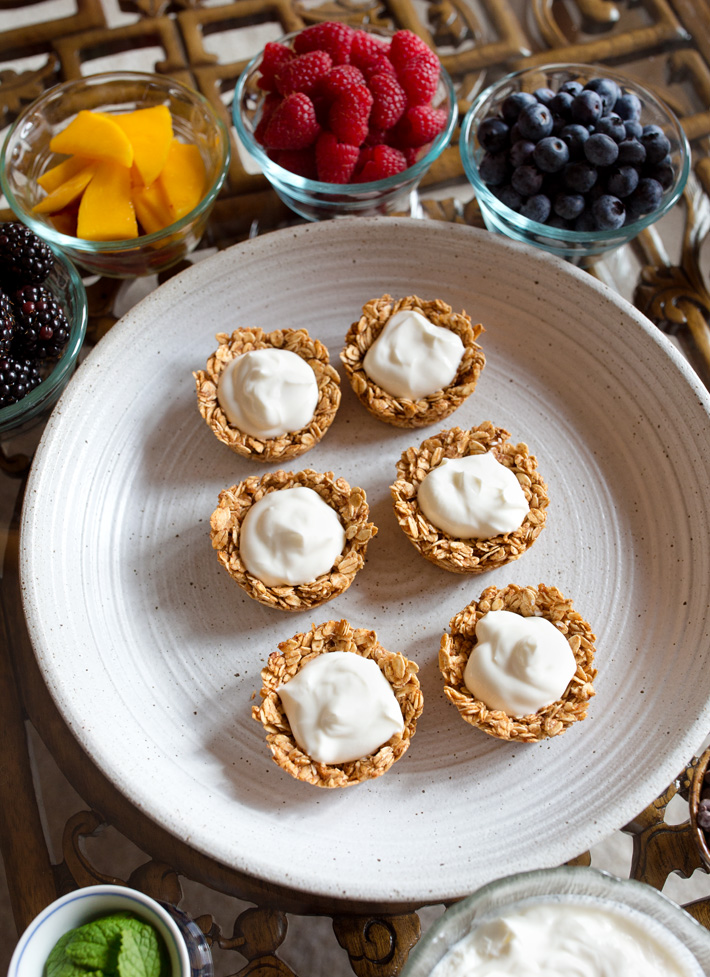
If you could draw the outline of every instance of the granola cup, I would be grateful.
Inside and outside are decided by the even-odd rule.
[[[523,442],[516,445],[509,442],[509,432],[487,421],[469,430],[455,428],[442,432],[424,441],[419,448],[408,448],[397,463],[397,479],[390,488],[396,518],[403,532],[425,559],[447,571],[464,574],[476,574],[502,566],[519,558],[533,543],[545,525],[548,502],[547,486],[537,470],[537,461]],[[445,460],[489,452],[493,453],[496,459],[515,474],[529,504],[529,510],[519,529],[487,539],[458,539],[434,526],[425,516],[418,504],[418,489],[425,476]]]
[[[233,451],[243,457],[268,463],[285,462],[303,454],[318,443],[331,425],[340,403],[340,379],[337,372],[330,364],[327,348],[317,340],[311,338],[305,329],[283,329],[266,333],[260,328],[235,330],[232,334],[218,333],[216,337],[219,347],[207,362],[206,370],[193,372],[196,383],[198,409],[215,436]],[[217,388],[220,376],[227,364],[244,353],[263,348],[283,349],[297,354],[310,365],[316,376],[319,395],[314,415],[308,426],[298,431],[271,438],[262,438],[249,435],[231,425],[217,398]]]
[[[471,319],[465,312],[454,313],[449,305],[440,300],[425,301],[415,296],[409,296],[396,301],[388,294],[367,303],[359,320],[351,325],[346,336],[346,343],[340,357],[353,390],[366,409],[379,420],[403,428],[419,428],[439,423],[459,407],[474,390],[480,374],[485,364],[485,356],[476,341],[484,330],[481,324],[473,325]],[[392,396],[375,383],[364,370],[363,363],[366,354],[390,318],[401,310],[417,311],[436,325],[444,327],[459,335],[464,346],[464,352],[457,372],[452,383],[445,388],[416,401]]]
[[[279,652],[272,652],[262,673],[261,704],[252,706],[252,717],[263,724],[274,761],[296,779],[324,788],[348,787],[382,775],[407,751],[423,706],[423,697],[417,676],[418,666],[400,654],[385,650],[379,643],[375,632],[367,629],[354,629],[347,620],[331,621],[319,625],[312,625],[311,629],[279,644]],[[375,752],[354,761],[333,765],[317,762],[301,750],[294,738],[277,689],[296,675],[300,668],[319,655],[335,651],[350,652],[375,661],[392,688],[400,707],[404,723],[404,731],[395,734]]]
[[[497,738],[531,743],[564,733],[573,723],[583,720],[587,713],[588,701],[594,694],[593,682],[597,673],[594,667],[595,637],[590,626],[554,586],[522,587],[512,584],[501,590],[492,586],[483,591],[479,600],[473,602],[452,618],[450,625],[451,634],[442,635],[439,653],[439,667],[446,682],[444,692],[466,722]],[[468,690],[464,683],[464,670],[477,640],[475,630],[478,619],[488,611],[507,610],[525,616],[540,616],[553,623],[567,639],[575,658],[578,669],[561,698],[533,714],[516,719],[499,710],[490,710]]]
[[[278,471],[258,477],[252,476],[221,492],[217,508],[211,516],[211,541],[220,562],[230,575],[249,596],[265,605],[287,611],[300,611],[314,608],[346,591],[363,565],[367,544],[377,533],[377,527],[368,521],[369,509],[364,490],[358,487],[352,488],[344,478],[335,479],[332,472],[320,473],[308,469],[297,473]],[[268,586],[247,571],[240,557],[239,537],[242,524],[249,508],[267,493],[302,485],[313,490],[338,514],[345,530],[346,542],[332,569],[312,582],[298,585]]]

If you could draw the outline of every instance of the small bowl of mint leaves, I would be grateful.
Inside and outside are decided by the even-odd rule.
[[[8,977],[191,977],[193,954],[181,911],[157,902],[139,891],[123,886],[99,885],[79,889],[61,897],[39,914],[22,935],[11,960]],[[202,977],[212,977],[211,959],[206,959],[202,948],[203,967],[197,969]]]
[[[677,117],[662,100],[638,83],[598,65],[554,64],[533,67],[505,76],[478,95],[463,121],[459,145],[465,172],[474,189],[487,229],[535,246],[582,265],[591,263],[606,253],[626,243],[667,213],[682,195],[691,165],[688,141]]]

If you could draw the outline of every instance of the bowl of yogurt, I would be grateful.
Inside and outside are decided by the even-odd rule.
[[[708,977],[710,973],[710,932],[671,900],[644,883],[621,879],[589,867],[563,867],[514,875],[492,883],[447,910],[413,950],[401,977],[520,977],[524,974],[543,974],[548,977],[626,977],[640,973],[647,977]]]

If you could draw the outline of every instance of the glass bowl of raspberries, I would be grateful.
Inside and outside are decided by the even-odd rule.
[[[74,371],[87,328],[88,309],[86,292],[78,272],[62,253],[54,251],[22,223],[12,222],[0,225],[0,437],[10,432],[13,436],[47,414],[58,398]]]
[[[233,120],[242,144],[260,167],[282,200],[296,213],[312,221],[350,215],[369,216],[395,211],[418,215],[419,209],[416,189],[420,179],[448,144],[457,119],[457,106],[452,81],[435,54],[420,37],[408,30],[392,31],[371,27],[356,29],[342,22],[327,21],[315,24],[270,43],[248,65],[238,81],[233,104]]]
[[[475,99],[461,126],[460,153],[488,229],[531,244],[580,264],[591,263],[603,254],[626,243],[665,214],[681,197],[690,169],[690,152],[686,136],[676,116],[658,97],[634,81],[595,65],[555,64],[518,71],[492,84]]]

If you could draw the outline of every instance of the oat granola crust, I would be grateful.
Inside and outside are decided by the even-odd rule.
[[[246,458],[267,462],[285,462],[302,454],[317,444],[331,425],[340,402],[340,379],[337,372],[330,364],[327,348],[317,340],[311,338],[305,329],[283,329],[266,333],[261,328],[235,330],[232,334],[218,333],[216,337],[219,347],[207,362],[206,370],[193,372],[196,383],[198,409],[217,438],[238,454]],[[310,365],[316,375],[319,397],[314,415],[308,426],[298,431],[271,438],[253,437],[231,426],[217,399],[217,387],[221,373],[229,362],[246,352],[266,348],[282,349],[296,353]]]
[[[445,695],[456,707],[465,721],[491,735],[502,739],[535,742],[563,733],[570,725],[586,718],[588,701],[595,693],[593,683],[597,673],[594,667],[595,637],[590,626],[573,608],[571,599],[565,599],[558,589],[541,584],[536,588],[511,585],[501,589],[492,586],[483,591],[479,600],[473,602],[453,617],[450,623],[451,634],[442,635],[439,653],[439,666],[445,681]],[[476,642],[475,628],[477,621],[489,611],[506,610],[526,616],[541,616],[553,623],[567,639],[577,662],[576,673],[562,697],[536,713],[515,719],[498,710],[490,710],[466,688],[463,677],[466,664]]]
[[[324,788],[347,787],[377,777],[384,773],[407,751],[423,706],[423,698],[417,676],[418,666],[400,654],[385,650],[379,643],[375,632],[367,629],[355,629],[345,620],[336,621],[330,620],[279,644],[279,652],[272,652],[262,673],[261,704],[252,706],[252,717],[263,724],[274,761],[295,778]],[[291,679],[301,667],[319,655],[335,651],[352,652],[375,661],[392,688],[402,711],[404,731],[394,735],[374,753],[354,761],[336,765],[315,762],[297,745],[277,691],[278,687]]]
[[[454,313],[449,305],[440,300],[425,301],[415,296],[408,296],[396,301],[388,294],[367,303],[359,320],[352,324],[346,336],[346,343],[340,357],[354,392],[368,411],[380,420],[398,427],[409,428],[423,427],[438,423],[458,408],[473,391],[485,363],[485,356],[476,341],[484,330],[481,324],[473,325],[466,312]],[[417,401],[396,398],[386,392],[368,377],[363,367],[364,357],[392,315],[403,309],[409,309],[419,312],[436,325],[446,327],[460,336],[465,348],[456,376],[449,386]]]
[[[296,473],[281,471],[249,477],[220,493],[218,506],[211,516],[211,541],[221,564],[250,597],[268,606],[288,611],[301,611],[315,607],[343,593],[350,585],[363,564],[368,541],[377,534],[377,527],[368,520],[369,510],[364,489],[350,486],[344,478],[335,478],[332,472],[318,473],[310,468]],[[336,559],[333,569],[312,582],[299,585],[268,586],[247,571],[240,557],[239,536],[242,523],[249,508],[267,493],[298,486],[312,488],[339,516],[345,530],[346,542],[343,551]]]
[[[499,567],[519,558],[533,543],[544,527],[549,499],[545,483],[537,470],[537,462],[524,443],[514,445],[508,441],[509,432],[487,421],[469,430],[454,428],[427,439],[418,448],[408,447],[397,463],[397,479],[390,488],[396,517],[403,532],[421,554],[437,566],[455,573],[475,574]],[[420,509],[417,498],[418,488],[425,476],[444,460],[485,453],[491,450],[498,461],[514,473],[524,493],[530,509],[520,527],[514,531],[487,539],[457,539],[432,524]]]

